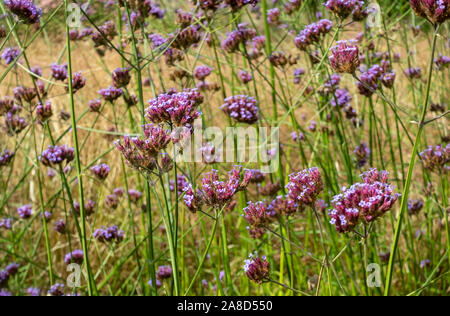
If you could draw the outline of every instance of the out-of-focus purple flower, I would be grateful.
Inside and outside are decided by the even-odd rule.
[[[299,10],[301,8],[302,0],[288,0],[284,5],[284,9],[286,13],[286,14],[291,15],[295,12]],[[320,18],[322,17],[317,17]]]
[[[195,120],[200,117],[201,113],[198,109],[198,106],[203,102],[204,96],[196,89],[187,89],[182,92],[168,93],[161,94],[156,98],[149,101],[149,106],[146,110],[146,117],[152,122],[157,124],[162,123],[166,123],[180,127],[191,127]]]
[[[8,112],[5,117],[4,121],[5,125],[3,126],[4,130],[8,135],[8,136],[12,136],[20,134],[29,124],[29,123],[26,119],[21,117],[18,115],[14,115],[10,112]]]
[[[302,141],[306,139],[304,134],[300,132],[293,131],[291,134],[292,139],[295,143],[296,142]]]
[[[242,123],[255,124],[259,119],[259,111],[258,104],[255,98],[244,95],[237,95],[225,99],[225,104],[222,105],[221,108],[225,113],[235,120]]]
[[[157,279],[156,278],[156,282],[151,281],[153,280],[151,278],[148,283],[149,286],[152,287],[153,287],[153,286],[154,282],[156,287],[158,289],[162,287],[162,283],[161,280]]]
[[[16,60],[21,53],[21,51],[19,48],[13,47],[9,47],[5,49],[2,54],[1,57],[7,65],[11,64],[12,62]]]
[[[82,72],[77,72],[73,74],[72,83],[72,89],[73,93],[75,93],[82,89],[86,84],[86,78],[82,76]],[[66,91],[69,91],[68,85],[66,88]]]
[[[170,47],[181,50],[186,50],[192,46],[198,44],[201,40],[202,36],[200,32],[196,26],[189,26],[173,34],[169,34],[167,41],[172,43]]]
[[[129,68],[118,68],[113,71],[111,75],[112,77],[112,81],[115,88],[121,88],[125,87],[130,83],[131,79]]]
[[[96,204],[97,203],[91,200],[88,200],[84,205],[84,210],[85,216],[89,216],[93,214],[95,210]],[[76,214],[79,215],[81,211],[80,204],[79,202],[74,202],[73,208]]]
[[[418,67],[413,67],[406,69],[404,73],[405,73],[406,77],[410,78],[411,79],[421,79],[422,75],[422,72],[420,68]]]
[[[12,220],[9,218],[4,218],[0,220],[0,228],[8,230],[11,230],[12,226]]]
[[[55,63],[51,65],[51,74],[52,76],[55,80],[64,81],[68,78],[68,68],[67,64],[62,64],[60,65]]]
[[[173,273],[172,267],[167,265],[163,266],[159,266],[157,271],[156,275],[159,280],[162,280],[167,279],[171,277]]]
[[[306,72],[306,70],[302,68],[299,68],[294,70],[294,84],[299,85],[301,81],[301,79],[304,75]]]
[[[141,192],[137,190],[131,189],[128,191],[128,195],[130,199],[133,203],[137,203],[142,197],[143,196],[142,192]]]
[[[443,23],[450,18],[450,2],[447,0],[410,0],[410,4],[417,15],[427,19],[434,24],[439,24]]]
[[[35,97],[36,99],[37,93],[37,92],[35,88],[31,88],[21,85],[14,88],[14,96],[16,99],[17,100],[21,102],[24,101],[30,103],[32,102]]]
[[[342,19],[344,19],[351,15],[353,11],[357,5],[359,1],[355,0],[329,0],[324,3],[324,5],[328,10],[332,12],[338,16]]]
[[[359,54],[359,49],[356,40],[350,40],[348,41],[339,41],[336,46],[331,49],[332,55],[331,53],[330,60],[331,64],[334,70],[339,73],[348,73],[353,74],[360,65]]]
[[[298,173],[290,175],[288,184],[286,186],[289,196],[292,200],[296,201],[301,204],[306,205],[313,206],[318,196],[324,189],[324,184],[318,168],[314,167],[312,168],[306,169]]]
[[[431,265],[431,261],[428,259],[424,259],[426,260],[421,260],[420,263],[420,268],[423,269],[430,266]]]
[[[395,82],[396,76],[395,70],[391,72],[385,73],[381,79],[382,82],[385,87],[390,89],[391,88],[393,87]]]
[[[274,8],[267,11],[267,20],[269,24],[276,25],[280,24],[280,20],[281,12],[279,8]]]
[[[26,24],[36,24],[40,22],[40,18],[42,15],[42,10],[38,7],[30,0],[3,0],[7,8],[20,19],[20,20]]]
[[[337,231],[341,233],[351,231],[356,227],[359,222],[371,223],[383,215],[390,210],[398,199],[399,195],[394,193],[394,188],[388,182],[388,172],[372,169],[362,175],[363,183],[357,183],[348,188],[343,187],[342,193],[334,197],[332,201],[333,209],[328,212],[331,219],[330,223],[335,226]]]
[[[123,95],[123,90],[119,88],[113,87],[115,86],[110,86],[110,87],[98,91],[98,92],[105,101],[113,102],[119,98]]]
[[[304,51],[311,45],[320,41],[323,36],[329,33],[333,25],[333,23],[329,20],[324,19],[306,26],[297,36],[295,39],[295,44],[297,48]]]
[[[250,255],[249,258],[245,260],[244,270],[248,278],[252,281],[260,284],[269,280],[270,272],[270,265],[264,256],[260,258],[255,251],[255,253]]]
[[[44,150],[40,157],[40,160],[43,165],[48,167],[62,164],[64,162],[69,163],[74,160],[75,156],[74,155],[74,149],[65,145],[61,146],[51,146]]]
[[[197,80],[202,81],[203,81],[211,74],[213,69],[205,65],[203,65],[197,67],[194,72],[194,76]]]
[[[75,250],[70,253],[68,253],[65,257],[64,262],[68,265],[72,263],[75,263],[80,265],[83,263],[84,259],[84,254],[82,250]]]
[[[37,118],[40,122],[44,122],[51,118],[53,114],[52,107],[51,103],[48,100],[44,105],[40,103],[37,106],[35,112],[36,110],[36,114]]]
[[[253,79],[253,78],[252,74],[242,70],[240,70],[238,74],[239,80],[244,84],[246,84],[252,81]]]
[[[30,296],[35,297],[39,297],[41,294],[41,289],[37,288],[33,288],[31,287],[27,289],[27,292]]]
[[[436,66],[438,70],[441,70],[447,68],[450,63],[450,57],[440,54],[439,53],[439,57],[434,60]]]
[[[448,165],[450,162],[450,144],[448,144],[444,147],[443,145],[431,146],[427,149],[420,153],[425,170],[426,169],[433,172],[444,173],[448,172],[450,169]]]
[[[294,201],[287,196],[278,196],[269,204],[268,209],[269,214],[273,217],[275,216],[279,216],[283,215],[286,216],[290,216],[296,213],[299,209],[299,205]]]
[[[93,99],[95,100],[90,100],[89,105],[89,110],[92,112],[100,112],[102,106],[102,102],[101,99]]]
[[[106,21],[104,24],[99,26],[98,28],[100,32],[97,31],[93,31],[91,35],[91,39],[92,39],[95,45],[95,47],[99,47],[101,46],[108,45],[108,41],[109,41],[113,40],[116,35],[118,34],[115,25],[113,21]]]
[[[232,53],[238,50],[241,44],[245,45],[247,41],[255,38],[257,34],[256,30],[249,28],[247,24],[243,23],[239,25],[238,24],[238,28],[227,34],[226,39],[222,41],[221,45],[222,49],[228,53]]]
[[[54,225],[54,231],[60,234],[65,234],[67,232],[66,228],[66,224],[64,220],[60,219],[61,220],[56,221]]]
[[[53,214],[52,213],[48,211],[44,211],[43,215],[45,218],[46,222],[50,222],[52,218]],[[42,213],[41,216],[42,218]]]
[[[0,98],[0,116],[2,116],[12,110],[14,106],[14,99],[9,97],[2,98]]]
[[[93,236],[100,242],[104,243],[105,242],[110,242],[115,241],[113,242],[119,243],[123,241],[124,235],[124,231],[120,230],[119,230],[118,226],[113,226],[105,228],[103,226],[102,228],[95,231]]]
[[[32,205],[25,205],[18,208],[17,207],[17,212],[20,218],[23,219],[27,219],[31,217],[33,213],[32,209]]]
[[[53,296],[60,297],[64,296],[64,284],[53,284],[48,292],[49,295]]]
[[[224,0],[225,4],[229,6],[232,10],[237,11],[243,7],[251,4],[252,6],[256,6],[258,2],[258,0]]]
[[[5,289],[1,289],[0,292],[0,297],[12,297],[12,293],[10,292]]]
[[[119,201],[118,196],[114,195],[116,194],[113,194],[106,196],[105,201],[105,206],[106,206],[111,209],[116,210],[119,205]]]
[[[5,166],[9,164],[12,160],[14,158],[15,154],[14,152],[10,152],[7,148],[2,154],[0,151],[0,168]]]
[[[19,270],[20,265],[16,263],[10,263],[5,269],[5,270],[9,277],[16,275],[18,272],[18,268]]]
[[[111,170],[109,166],[108,165],[103,163],[104,164],[97,165],[90,168],[92,169],[90,169],[95,176],[101,181],[104,181],[108,176]]]
[[[370,157],[371,151],[369,147],[368,147],[366,143],[362,143],[355,148],[354,153],[356,157],[357,163],[360,168],[364,167],[368,161],[368,160]]]
[[[411,215],[418,215],[422,209],[424,205],[424,201],[421,199],[409,199],[408,202],[408,213]]]

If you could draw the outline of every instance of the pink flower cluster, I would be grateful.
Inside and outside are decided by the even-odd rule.
[[[410,0],[410,3],[414,11],[417,15],[427,19],[431,22],[435,24],[439,24],[443,23],[450,18],[450,2],[447,0]]]
[[[259,257],[256,252],[248,257],[250,258],[245,260],[244,270],[248,278],[252,281],[260,284],[269,280],[270,270],[270,265],[265,256]]]
[[[244,95],[237,95],[225,99],[225,103],[221,106],[222,111],[228,115],[232,118],[241,123],[254,124],[258,121],[259,117],[259,111],[258,104],[257,100],[253,97],[248,96]]]
[[[316,166],[302,171],[298,173],[290,175],[288,184],[286,186],[289,196],[292,200],[297,202],[302,205],[313,206],[318,196],[324,189],[324,184],[319,170]]]
[[[331,219],[330,223],[335,226],[337,231],[341,233],[352,231],[360,222],[367,223],[371,223],[383,215],[391,209],[400,195],[394,192],[394,187],[388,183],[389,172],[385,171],[379,171],[376,169],[372,169],[362,175],[363,183],[357,183],[348,188],[343,188],[342,193],[334,197],[332,201],[333,209],[328,212]]]
[[[330,61],[333,68],[336,72],[341,73],[354,73],[360,64],[359,55],[359,50],[356,40],[350,40],[348,41],[339,41],[336,46],[331,49],[332,54],[330,57]]]
[[[445,145],[447,146],[438,145],[434,147],[432,146],[420,153],[420,157],[422,158],[423,164],[425,169],[436,172],[443,173],[450,171],[450,166],[447,165],[450,163],[450,144]]]
[[[333,23],[329,20],[324,19],[306,26],[297,36],[295,39],[295,44],[297,48],[301,50],[306,50],[311,44],[319,42],[322,37],[329,33],[333,25]]]

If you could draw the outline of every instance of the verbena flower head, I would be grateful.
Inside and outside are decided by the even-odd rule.
[[[9,164],[11,162],[15,155],[15,153],[10,151],[7,148],[2,154],[0,151],[0,168],[5,166]]]
[[[450,64],[450,57],[440,54],[439,53],[438,59],[437,57],[434,61],[437,69],[440,70],[447,68]]]
[[[245,190],[249,184],[252,176],[251,172],[239,166],[235,166],[233,170],[228,173],[228,179],[225,181],[221,181],[218,170],[212,170],[211,172],[204,174],[201,187],[195,193],[190,184],[185,190],[184,202],[190,211],[195,213],[197,211],[205,204],[210,207],[220,210],[229,203],[230,203],[233,197],[237,192]]]
[[[298,85],[299,84],[300,84],[302,78],[306,72],[307,71],[303,68],[299,68],[294,70],[294,84]]]
[[[157,271],[156,275],[159,280],[162,280],[167,279],[171,277],[173,273],[172,267],[167,265],[163,266],[159,266]]]
[[[290,198],[298,203],[310,206],[314,205],[315,202],[319,194],[323,191],[324,187],[323,181],[318,168],[314,167],[302,171],[298,173],[290,175],[288,184],[286,186]]]
[[[290,15],[297,11],[301,8],[302,0],[288,0],[284,5],[284,9],[287,14]]]
[[[113,87],[115,86],[110,86],[110,87],[98,91],[98,92],[105,101],[113,102],[119,98],[123,95],[123,90],[119,88]]]
[[[236,11],[247,5],[257,6],[258,0],[224,0],[225,4],[229,6],[232,10]]]
[[[82,89],[86,84],[86,80],[87,81],[85,77],[83,77],[82,72],[77,72],[73,74],[72,83],[72,87],[73,93],[75,93]],[[67,86],[66,85],[66,89],[67,93],[69,91],[69,87]]]
[[[439,24],[443,23],[450,18],[450,2],[447,0],[410,0],[410,3],[414,11],[417,15],[427,19],[434,24]]]
[[[7,66],[8,65],[12,63],[12,62],[16,60],[21,53],[20,49],[15,47],[9,47],[5,49],[2,54],[1,57]]]
[[[44,104],[39,103],[36,108],[36,114],[37,118],[40,122],[44,122],[51,118],[53,115],[52,106],[50,102],[48,101]]]
[[[41,294],[41,289],[39,288],[33,288],[31,287],[27,289],[27,292],[30,296],[35,297],[39,297]]]
[[[232,31],[233,32],[228,33],[226,39],[222,41],[221,45],[222,49],[228,53],[232,53],[238,50],[241,44],[245,45],[247,41],[254,39],[257,35],[256,29],[249,28],[247,24],[243,23],[239,24],[237,29]]]
[[[396,77],[396,72],[394,71],[390,71],[392,72],[385,73],[381,79],[382,83],[386,88],[391,89],[394,85]]]
[[[0,297],[12,297],[12,293],[10,292],[5,289],[1,289],[0,292]]]
[[[2,98],[0,98],[0,116],[2,116],[12,110],[14,106],[14,99],[9,97]]]
[[[40,160],[43,165],[48,167],[51,166],[59,165],[63,163],[69,163],[74,160],[75,156],[74,155],[74,149],[65,145],[61,146],[51,146],[44,150],[40,157]]]
[[[60,234],[65,234],[67,231],[66,222],[64,220],[60,219],[61,220],[56,221],[54,225],[54,231]]]
[[[35,88],[23,87],[25,86],[21,85],[14,88],[14,97],[15,97],[17,101],[21,102],[24,101],[30,103],[32,102],[35,97],[36,99],[37,93],[37,92]]]
[[[104,181],[108,176],[111,170],[109,166],[108,165],[103,163],[104,164],[97,165],[90,168],[92,169],[90,169],[92,172],[99,180]]]
[[[324,19],[317,22],[308,25],[299,33],[295,39],[295,44],[297,48],[304,51],[311,45],[320,41],[322,37],[329,33],[333,25],[333,23],[329,20]]]
[[[418,215],[422,209],[424,205],[424,201],[421,199],[410,199],[409,198],[407,207],[409,215]]]
[[[254,97],[243,95],[237,95],[225,99],[225,103],[221,107],[222,111],[228,115],[235,120],[242,123],[255,124],[259,119],[259,112],[258,103]]]
[[[371,151],[367,144],[363,142],[355,148],[354,153],[356,157],[357,163],[360,168],[364,167],[367,163],[369,158],[370,158]]]
[[[142,198],[143,194],[143,193],[139,191],[134,189],[130,189],[129,191],[128,189],[128,197],[130,198],[131,202],[136,203]]]
[[[252,74],[242,70],[238,73],[239,80],[244,84],[246,84],[252,81],[253,79],[253,78]]]
[[[260,284],[269,280],[270,272],[270,265],[265,256],[259,257],[256,252],[248,257],[250,258],[245,260],[244,270],[248,278],[252,281]]]
[[[186,178],[183,174],[178,174],[177,177],[177,183],[178,195],[181,196],[185,190],[187,187],[188,189],[189,184]],[[170,180],[170,191],[173,192],[175,191],[175,182],[174,180]]]
[[[113,71],[111,75],[112,77],[112,81],[115,88],[121,88],[125,87],[130,83],[131,79],[130,71],[129,68],[118,68]]]
[[[112,227],[98,229],[95,231],[93,236],[100,242],[104,243],[107,242],[113,242],[119,243],[123,241],[124,235],[124,231],[120,230],[119,230],[118,226],[110,226]]]
[[[62,65],[56,64],[52,64],[51,67],[51,73],[52,77],[56,80],[63,81],[67,79],[68,77],[68,68],[67,64],[60,64]]]
[[[338,16],[342,19],[344,19],[351,15],[353,11],[359,3],[359,1],[355,0],[329,0],[324,3],[324,5],[328,10],[332,12]]]
[[[360,94],[368,97],[372,96],[375,92],[380,86],[380,81],[383,77],[384,71],[382,67],[376,64],[371,67],[367,71],[362,73],[360,77],[361,82],[357,82],[357,87]]]
[[[250,226],[247,227],[248,230],[251,237],[255,239],[258,239],[262,237],[266,230],[267,225],[270,224],[271,220],[266,203],[264,202],[260,202],[252,203],[254,202],[249,202],[247,207],[244,210],[244,214],[242,215]]]
[[[404,72],[407,77],[411,79],[421,79],[422,75],[422,70],[418,67],[413,67],[406,69],[405,72]]]
[[[290,216],[296,213],[299,209],[299,204],[294,201],[287,196],[278,196],[270,203],[268,207],[269,211],[269,214],[272,213],[271,216],[279,216],[283,215],[286,216]]]
[[[124,136],[123,141],[119,140],[114,143],[122,154],[130,166],[142,172],[149,172],[155,169],[156,165],[156,159],[159,153],[167,147],[171,140],[170,133],[161,127],[153,124],[148,124],[143,126],[143,136],[137,137]]]
[[[187,89],[182,92],[166,93],[161,94],[156,98],[149,101],[149,106],[146,110],[146,117],[152,122],[157,124],[162,123],[167,123],[179,127],[191,127],[196,119],[200,117],[202,113],[198,110],[198,106],[203,102],[204,96],[196,89]]]
[[[362,175],[363,183],[357,183],[348,188],[343,187],[342,193],[334,197],[332,201],[333,209],[328,212],[331,219],[330,223],[335,226],[337,231],[341,233],[352,231],[360,222],[365,223],[369,223],[373,222],[391,209],[399,197],[399,194],[394,193],[394,187],[388,183],[389,172],[383,171],[379,171],[376,169],[372,169]]]
[[[7,136],[12,136],[20,134],[29,124],[29,123],[26,119],[14,114],[10,112],[8,112],[5,117],[3,129],[9,135]]]
[[[89,216],[93,214],[95,210],[96,204],[97,203],[91,200],[89,200],[85,202],[84,207],[85,216]],[[73,208],[76,214],[79,215],[80,215],[81,210],[80,207],[80,203],[78,202],[74,202]]]
[[[27,219],[31,217],[33,213],[32,206],[33,205],[25,205],[18,208],[17,207],[17,212],[20,218],[23,219]]]
[[[333,68],[336,72],[341,73],[348,73],[352,74],[356,71],[360,64],[359,55],[359,49],[356,40],[350,40],[348,41],[339,41],[336,46],[331,49],[332,54],[330,57],[330,61]]]
[[[68,265],[72,263],[75,263],[80,265],[83,263],[84,259],[84,254],[82,250],[75,250],[70,253],[68,253],[65,257],[64,262]]]
[[[204,66],[199,66],[195,69],[194,73],[194,77],[198,80],[203,81],[211,74],[213,69],[207,66],[203,65]]]
[[[114,210],[118,208],[119,204],[119,198],[117,195],[113,194],[106,196],[105,200],[104,202],[106,207],[111,209]]]
[[[281,23],[280,21],[281,11],[279,8],[274,8],[267,11],[267,19],[268,23],[273,25],[277,25]]]
[[[0,229],[2,229],[11,230],[12,226],[12,219],[8,218],[4,218],[0,220]]]
[[[443,145],[431,146],[427,149],[420,153],[420,158],[421,156],[423,162],[424,168],[430,171],[435,172],[442,173],[449,172],[450,168],[448,165],[450,162],[450,144],[448,144],[444,147]]]
[[[49,295],[57,297],[61,297],[64,296],[64,284],[53,284],[48,292]]]
[[[89,101],[89,110],[92,112],[100,112],[102,106],[102,102],[101,99],[94,99]]]
[[[40,22],[40,18],[42,14],[42,10],[38,7],[30,0],[3,0],[7,8],[21,20],[26,24],[35,24]]]

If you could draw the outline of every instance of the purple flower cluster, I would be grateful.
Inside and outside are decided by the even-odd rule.
[[[255,251],[255,253],[250,255],[249,258],[245,260],[244,270],[247,276],[251,281],[261,284],[269,280],[270,270],[270,265],[265,256],[260,258]]]
[[[367,97],[371,97],[374,93],[379,87],[381,79],[383,78],[384,72],[383,68],[378,65],[373,65],[371,68],[361,74],[360,79],[361,82],[357,82],[357,85],[359,93]]]
[[[252,74],[242,70],[240,70],[238,74],[239,79],[243,84],[247,84],[253,80],[253,78]]]
[[[299,204],[294,201],[287,196],[277,196],[268,206],[268,212],[269,216],[273,217],[277,217],[282,215],[286,216],[290,216],[296,213],[299,209]]]
[[[97,165],[90,168],[92,169],[90,169],[95,176],[101,181],[104,181],[108,176],[111,170],[109,166],[108,165],[103,163],[104,164]]]
[[[301,8],[302,0],[288,0],[284,5],[284,9],[287,14],[290,15],[297,11]]]
[[[130,198],[131,202],[136,203],[141,199],[143,195],[142,192],[141,192],[137,190],[131,189],[129,190],[128,191],[128,197]]]
[[[156,275],[158,280],[162,280],[167,279],[171,277],[173,273],[173,270],[171,266],[166,265],[164,266],[159,266]]]
[[[114,241],[118,243],[122,242],[124,237],[124,231],[120,230],[119,230],[118,226],[112,226],[106,228],[102,227],[102,228],[95,231],[93,236],[100,242],[104,243],[105,242],[110,242]]]
[[[203,102],[204,96],[196,89],[187,89],[182,92],[166,93],[161,94],[156,98],[149,101],[149,106],[146,110],[146,117],[152,122],[157,124],[162,123],[167,123],[179,127],[191,127],[195,120],[201,116],[201,112],[198,110],[198,106]]]
[[[64,220],[60,219],[61,220],[56,221],[54,225],[54,231],[60,234],[65,234],[67,231],[66,222]]]
[[[379,171],[376,169],[372,169],[362,175],[363,183],[357,183],[348,188],[343,187],[342,193],[334,197],[332,201],[333,209],[328,212],[331,219],[330,223],[335,226],[337,231],[341,233],[352,231],[360,222],[369,223],[374,221],[390,210],[398,199],[399,194],[395,194],[393,186],[388,183],[388,179],[389,173],[385,171]]]
[[[10,278],[17,274],[18,273],[19,265],[16,263],[12,263],[5,268],[5,269],[0,271],[0,288],[5,287],[7,284]]]
[[[298,173],[290,175],[288,184],[286,186],[289,196],[292,200],[297,202],[301,205],[313,206],[318,196],[324,189],[324,185],[319,169],[315,167],[306,169]]]
[[[417,15],[427,19],[434,24],[439,24],[443,23],[450,18],[450,2],[447,0],[410,0],[410,4]]]
[[[123,141],[119,140],[114,143],[122,154],[130,166],[142,172],[149,172],[155,169],[156,165],[156,159],[159,153],[167,147],[171,140],[170,133],[161,127],[149,124],[143,126],[143,137],[136,137],[124,136]]]
[[[15,61],[21,53],[20,49],[15,47],[9,47],[5,49],[2,54],[1,57],[4,61],[6,65],[8,65]]]
[[[271,221],[271,217],[266,203],[261,201],[255,203],[249,202],[247,207],[244,210],[244,214],[242,215],[250,226],[246,227],[250,235],[254,239],[258,239],[262,237],[266,231],[266,227]]]
[[[85,216],[89,216],[93,214],[95,210],[96,204],[97,203],[91,200],[88,200],[84,205],[84,210]],[[78,202],[74,202],[73,208],[76,214],[79,215],[80,215],[81,210],[80,207],[80,203]]]
[[[2,154],[0,151],[0,168],[5,166],[9,164],[12,160],[14,158],[15,154],[14,152],[10,152],[7,148]]]
[[[418,67],[412,67],[407,69],[406,69],[404,73],[405,73],[406,77],[410,78],[411,79],[421,79],[422,75],[422,70]]]
[[[64,284],[56,284],[52,285],[48,292],[49,295],[56,297],[60,297],[64,296]]]
[[[74,160],[75,156],[74,155],[74,149],[65,145],[61,146],[51,146],[44,150],[40,157],[40,161],[41,161],[43,165],[48,167],[50,166],[59,165],[64,162],[69,163]]]
[[[108,45],[108,41],[109,41],[113,40],[116,35],[118,34],[115,25],[113,21],[106,21],[104,24],[99,26],[98,28],[101,32],[95,31],[91,34],[91,38],[95,45],[95,47],[105,46]]]
[[[44,104],[39,103],[36,108],[36,114],[37,118],[40,122],[44,122],[51,118],[53,115],[52,106],[50,102],[48,101]]]
[[[267,20],[269,24],[274,25],[278,25],[282,22],[280,22],[281,10],[278,8],[274,8],[267,11]]]
[[[203,65],[197,67],[194,72],[194,76],[197,80],[202,81],[203,81],[211,74],[213,69],[205,65]]]
[[[112,77],[112,81],[115,88],[121,88],[125,87],[130,83],[131,79],[129,68],[118,68],[113,71],[111,75]]]
[[[450,64],[450,57],[440,54],[439,53],[439,57],[434,60],[436,66],[438,70],[441,70],[447,68]]]
[[[359,54],[359,49],[356,40],[350,40],[348,41],[339,41],[336,46],[331,49],[332,54],[330,57],[330,61],[333,68],[336,72],[341,73],[348,73],[353,74],[360,65]]]
[[[178,195],[181,196],[185,190],[187,187],[188,189],[189,184],[186,178],[183,174],[179,174],[178,176],[177,174],[177,183]],[[170,191],[173,192],[175,191],[175,182],[174,180],[170,180]]]
[[[221,106],[222,111],[235,120],[242,123],[255,124],[259,119],[259,111],[258,104],[255,98],[244,95],[237,95],[225,99],[225,103]]]
[[[35,24],[40,22],[40,18],[42,14],[42,10],[38,7],[30,0],[3,0],[6,6],[11,12],[17,16],[26,24]]]
[[[427,149],[420,153],[421,158],[425,169],[433,172],[444,173],[450,171],[450,166],[447,165],[450,163],[450,144],[448,144],[444,147],[443,145],[431,146]]]
[[[253,174],[247,170],[244,171],[242,167],[235,166],[233,170],[228,173],[228,181],[222,181],[219,176],[219,172],[217,170],[213,170],[203,176],[202,182],[202,186],[194,193],[192,185],[188,185],[185,189],[185,193],[184,200],[187,207],[190,211],[194,213],[201,209],[202,205],[205,204],[210,207],[220,210],[229,203],[230,203],[233,197],[237,192],[245,190],[249,184]]]
[[[366,143],[362,143],[356,147],[354,151],[354,155],[355,153],[357,163],[360,168],[364,167],[368,161],[368,160],[370,157],[371,151],[369,147],[368,147]]]
[[[408,206],[407,204],[408,213],[411,215],[418,215],[422,209],[424,205],[424,201],[421,199],[411,199],[409,200],[408,201]]]
[[[68,265],[73,263],[81,265],[83,263],[84,259],[84,254],[82,250],[75,250],[70,253],[68,253],[65,257],[64,262]]]
[[[10,136],[18,135],[19,134],[29,125],[29,122],[24,118],[23,118],[18,115],[14,115],[12,112],[8,112],[5,117],[4,124],[5,122],[4,128],[5,132]]]
[[[255,29],[249,28],[247,24],[243,23],[243,24],[238,25],[238,28],[227,34],[226,39],[222,41],[221,45],[222,49],[228,53],[232,53],[238,50],[241,44],[245,45],[247,41],[248,41],[256,37],[257,33]]]
[[[197,26],[190,26],[185,28],[180,31],[178,31],[174,34],[169,34],[167,41],[172,43],[170,47],[180,50],[186,50],[193,45],[197,44],[202,40],[202,36]]]
[[[98,91],[98,94],[106,101],[113,102],[119,98],[123,95],[123,90],[119,88],[113,87],[115,86],[111,86],[109,87]]]
[[[8,230],[11,230],[12,226],[12,220],[9,218],[4,218],[0,220],[0,228]]]
[[[329,0],[324,3],[324,5],[327,9],[332,12],[338,16],[342,19],[346,18],[353,14],[353,19],[356,21],[360,21],[364,19],[368,15],[368,11],[364,7],[364,1],[352,0]]]
[[[294,84],[298,85],[299,84],[300,84],[302,78],[306,72],[306,70],[302,68],[299,68],[294,70]]]
[[[14,99],[9,97],[5,97],[4,99],[0,98],[0,116],[2,116],[7,113],[11,111],[14,107]]]
[[[25,205],[18,208],[17,207],[17,212],[20,218],[23,219],[27,219],[31,217],[33,213],[32,206],[33,205]]]
[[[324,19],[317,22],[308,25],[299,33],[295,39],[295,44],[297,48],[301,50],[305,50],[311,45],[320,41],[322,37],[329,33],[333,25],[333,23],[329,20]]]
[[[55,63],[51,65],[51,76],[56,80],[63,81],[67,80],[68,76],[68,68],[67,64],[62,64],[60,65]]]
[[[236,11],[247,5],[257,6],[258,0],[225,0],[225,4],[229,6],[232,10]]]

